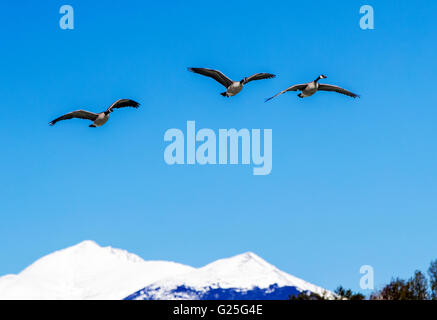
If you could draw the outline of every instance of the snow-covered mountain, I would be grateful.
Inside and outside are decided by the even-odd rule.
[[[249,300],[258,299],[287,299],[290,295],[294,295],[304,291],[314,292],[320,294],[331,294],[324,289],[281,271],[255,254],[249,252],[229,258],[218,260],[203,267],[183,274],[175,275],[160,280],[127,297],[126,299],[155,300],[160,299],[193,299],[220,300],[245,299]]]
[[[9,299],[168,299],[286,299],[289,295],[304,291],[323,293],[325,290],[279,270],[253,253],[247,253],[225,259],[218,260],[201,268],[196,268],[172,262],[160,261],[146,261],[136,255],[123,250],[100,246],[92,241],[85,241],[77,245],[50,254],[38,260],[17,275],[7,275],[0,278],[0,300]]]
[[[124,250],[116,249],[109,247],[102,247],[92,241],[85,241],[74,246],[52,253],[38,260],[17,275],[8,275],[0,278],[0,299],[114,299],[122,299],[128,295],[163,277],[192,271],[194,268],[177,263],[162,261],[145,261],[141,258]]]

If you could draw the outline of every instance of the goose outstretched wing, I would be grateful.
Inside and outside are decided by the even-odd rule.
[[[98,114],[83,110],[78,110],[66,114],[53,120],[48,124],[53,125],[58,122],[64,120],[72,119],[74,118],[85,119],[93,121],[97,120]]]
[[[140,105],[139,103],[133,100],[129,99],[120,99],[116,101],[106,110],[112,113],[113,109],[128,107],[138,108]]]
[[[204,68],[188,68],[189,71],[206,76],[211,78],[215,80],[227,88],[234,82],[227,77],[221,72],[217,70],[210,69]]]
[[[269,98],[264,101],[266,102],[286,92],[291,91],[296,91],[306,89],[304,88],[308,85],[306,84],[297,84],[299,85],[294,85],[284,90]]]
[[[332,91],[340,93],[354,98],[360,97],[360,96],[356,94],[342,88],[337,86],[326,84],[319,84],[319,86],[318,90],[327,91]]]
[[[249,77],[244,78],[243,80],[243,84],[246,84],[250,82],[251,81],[259,80],[264,79],[270,79],[276,77],[276,75],[268,73],[257,73]]]

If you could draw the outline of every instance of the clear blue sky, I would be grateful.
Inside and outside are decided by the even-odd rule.
[[[61,1],[2,2],[0,9],[2,49],[0,53],[0,88],[1,104],[0,127],[0,275],[18,272],[43,255],[90,238],[102,244],[123,248],[149,259],[173,260],[195,266],[250,250],[287,272],[332,290],[339,284],[359,290],[360,266],[367,264],[374,266],[376,285],[389,281],[391,276],[409,277],[417,267],[425,271],[431,259],[437,258],[437,173],[436,22],[437,3],[433,1],[406,2],[402,1],[248,1],[228,4],[222,1],[149,2],[143,1],[67,1],[75,10],[75,31],[63,31],[59,27]],[[269,176],[253,176],[250,166],[168,166],[163,159],[165,131],[170,128],[184,129],[187,120],[195,120],[198,128],[269,128],[273,130],[273,170]],[[128,97],[141,102],[143,108],[117,111],[103,128],[91,129],[86,121],[73,120],[50,127],[48,121],[78,107],[100,112],[116,99]],[[224,89],[212,80],[185,71],[190,66],[217,68],[236,80],[256,72],[273,72],[278,78],[249,84],[241,94],[227,100],[218,94]],[[290,92],[266,104],[264,99],[294,83],[309,82],[322,73],[329,77],[324,82],[340,85],[362,95],[360,101],[334,93],[320,93],[303,101]],[[375,31],[364,31],[359,28],[359,7],[371,3],[375,10]]]

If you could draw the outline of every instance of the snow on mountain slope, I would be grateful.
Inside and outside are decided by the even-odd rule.
[[[275,290],[286,287],[288,288],[288,295],[285,292],[285,297],[289,295],[304,291],[309,291],[317,293],[321,295],[325,293],[331,296],[331,293],[322,288],[312,284],[281,271],[258,256],[253,253],[249,252],[244,254],[238,255],[230,258],[218,260],[203,267],[184,274],[175,275],[158,281],[131,295],[126,299],[196,299],[208,297],[209,300],[214,295],[220,299],[226,299],[228,296],[242,298],[259,296],[264,299]]]
[[[291,295],[304,291],[332,294],[321,288],[281,271],[253,253],[247,253],[216,261],[200,268],[196,268],[172,262],[160,261],[145,261],[141,258],[124,250],[100,246],[92,241],[85,241],[79,244],[53,253],[41,258],[17,275],[7,275],[0,278],[0,300],[11,299],[158,299],[286,299]]]
[[[0,278],[0,300],[11,299],[121,299],[134,292],[163,277],[192,271],[194,268],[173,262],[159,261],[145,261],[141,258],[124,250],[116,249],[109,247],[101,247],[93,241],[85,241],[79,244],[53,253],[41,258],[17,275],[7,275]]]

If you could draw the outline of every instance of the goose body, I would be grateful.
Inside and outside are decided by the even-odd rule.
[[[89,127],[98,127],[102,126],[109,120],[109,116],[115,109],[127,107],[131,107],[138,108],[140,104],[134,100],[126,99],[119,99],[112,104],[108,109],[104,111],[99,113],[95,113],[84,110],[78,110],[68,113],[57,118],[48,123],[52,126],[58,122],[64,120],[72,119],[74,118],[90,120],[93,122]]]
[[[221,84],[226,88],[226,92],[220,94],[225,97],[230,97],[235,95],[239,93],[243,89],[244,85],[252,81],[257,80],[274,78],[275,75],[268,73],[258,73],[251,76],[243,78],[241,81],[234,81],[225,76],[222,72],[216,70],[204,68],[188,68],[189,71],[209,77],[215,80]]]
[[[313,81],[309,83],[308,83],[306,87],[301,91],[300,96],[301,97],[307,97],[311,96],[316,93],[319,87],[319,85],[318,81]]]
[[[99,113],[96,119],[97,120],[94,120],[93,124],[90,125],[90,127],[99,127],[105,124],[109,119],[109,113],[103,112],[101,113]]]
[[[228,97],[233,96],[237,94],[242,90],[244,85],[239,82],[235,82],[235,81],[227,88],[226,92],[222,93],[222,95]]]
[[[300,91],[298,97],[302,98],[309,97],[313,95],[318,91],[333,91],[355,98],[359,97],[359,95],[337,86],[326,84],[319,84],[319,80],[328,78],[324,75],[320,75],[318,78],[311,82],[303,84],[294,85],[267,99],[266,102],[286,92],[291,91]]]

